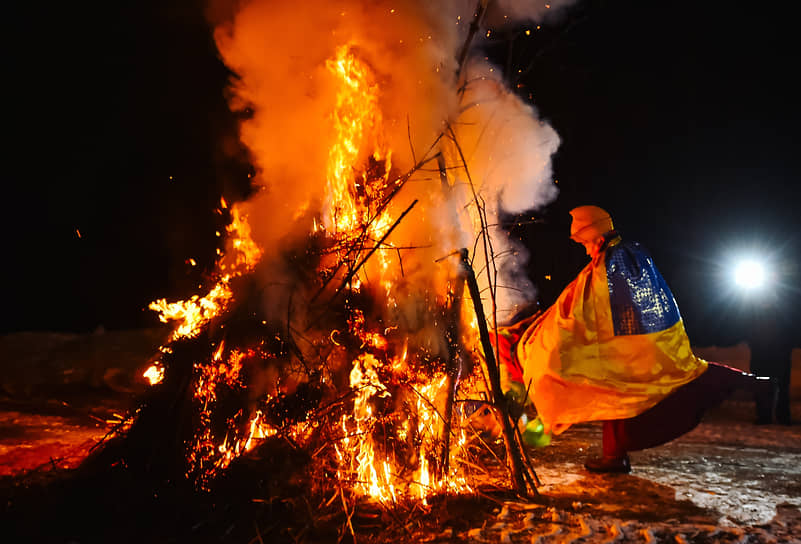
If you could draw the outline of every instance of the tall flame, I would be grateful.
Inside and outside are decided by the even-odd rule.
[[[355,396],[352,413],[341,419],[342,440],[336,451],[340,463],[339,478],[351,482],[356,492],[382,502],[395,502],[402,496],[415,496],[424,502],[429,495],[444,488],[465,489],[466,484],[452,472],[438,481],[431,472],[431,459],[438,458],[437,444],[443,428],[443,417],[437,412],[436,403],[447,382],[444,373],[421,384],[410,377],[405,346],[399,356],[389,357],[386,331],[370,329],[361,310],[351,308],[348,323],[350,332],[360,339],[365,352],[354,360],[350,376],[350,386]],[[336,139],[329,152],[327,178],[330,203],[328,224],[335,235],[348,239],[366,233],[375,240],[380,238],[392,224],[393,218],[384,203],[394,186],[390,179],[391,158],[382,141],[382,118],[379,106],[379,88],[370,67],[360,59],[355,48],[343,45],[326,65],[340,82],[334,117]],[[400,463],[417,467],[412,474],[403,476],[391,449],[377,443],[379,420],[372,406],[392,396],[389,387],[382,382],[381,374],[394,383],[402,383],[416,393],[412,411],[416,415],[417,427],[411,429],[408,420],[400,423],[395,430],[398,441],[416,443],[414,459],[406,458]],[[382,286],[386,304],[392,304],[394,283],[398,270],[389,266],[388,251],[378,251],[373,282]],[[354,173],[355,167],[366,155],[368,166],[359,174]],[[360,282],[357,277],[350,288],[361,289]]]
[[[335,58],[327,62],[327,67],[340,82],[340,89],[337,95],[333,121],[336,138],[329,151],[327,170],[327,186],[329,202],[325,208],[330,214],[326,219],[326,226],[336,233],[349,233],[369,224],[377,218],[373,216],[380,201],[387,183],[390,167],[390,153],[385,150],[382,142],[378,141],[383,121],[379,106],[379,90],[371,68],[357,57],[352,46],[339,46],[336,51]],[[384,175],[377,180],[369,180],[365,172],[360,179],[354,179],[353,169],[362,157],[365,147],[373,143],[372,158],[376,163],[385,162]],[[383,212],[382,217],[371,229],[373,233],[378,233],[390,218]]]
[[[353,403],[352,410],[339,420],[340,443],[334,446],[339,466],[337,474],[341,481],[350,483],[356,493],[383,502],[396,502],[402,497],[413,497],[424,502],[433,493],[444,490],[465,490],[468,485],[452,464],[449,474],[435,474],[434,467],[442,453],[439,449],[445,421],[438,408],[449,378],[442,372],[414,375],[408,364],[408,339],[396,355],[387,337],[397,327],[379,328],[356,307],[347,307],[348,333],[360,340],[362,353],[352,361],[349,380]],[[326,202],[320,227],[314,222],[314,233],[321,227],[341,248],[353,247],[354,239],[386,244],[375,253],[370,274],[364,272],[348,280],[351,293],[367,288],[386,305],[395,305],[395,283],[401,271],[389,264],[390,245],[384,239],[394,220],[388,203],[398,182],[391,178],[391,154],[383,142],[379,87],[371,67],[361,59],[355,46],[338,46],[334,57],[325,64],[340,85],[332,118],[336,136],[329,150],[326,177]],[[194,401],[201,415],[188,455],[189,471],[208,478],[254,446],[256,440],[275,434],[279,431],[265,423],[265,413],[258,409],[251,415],[240,412],[231,417],[226,433],[214,432],[210,416],[218,402],[220,390],[242,390],[245,359],[264,355],[218,342],[207,360],[193,363]],[[247,219],[235,204],[231,209],[231,222],[227,229],[229,248],[217,262],[218,281],[205,295],[171,303],[161,299],[150,304],[164,322],[172,321],[176,324],[171,340],[195,337],[233,303],[232,279],[252,272],[264,253],[253,240]],[[389,426],[387,416],[375,413],[376,406],[397,401],[404,405],[407,419],[399,421],[395,413]],[[164,369],[156,365],[146,372],[152,383],[162,378]],[[308,428],[303,423],[287,431],[299,442]],[[339,259],[353,259],[352,249],[345,249]],[[400,453],[386,443],[401,444]],[[407,395],[401,401],[392,395]],[[357,253],[367,247],[361,243]]]

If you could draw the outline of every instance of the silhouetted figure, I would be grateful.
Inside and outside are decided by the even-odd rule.
[[[748,333],[748,342],[751,352],[750,371],[755,374],[770,377],[773,386],[755,394],[756,410],[756,424],[769,424],[774,422],[786,425],[791,424],[790,401],[790,383],[792,350],[797,339],[793,339],[792,330],[786,318],[780,313],[772,297],[766,296],[754,313]]]

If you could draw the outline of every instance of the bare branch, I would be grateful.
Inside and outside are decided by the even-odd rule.
[[[466,59],[470,48],[471,43],[479,29],[487,8],[491,0],[479,0],[469,30],[468,35],[463,45],[458,57],[457,80],[461,77]]]

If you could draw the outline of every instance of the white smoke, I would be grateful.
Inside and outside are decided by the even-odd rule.
[[[245,206],[257,243],[266,249],[265,260],[272,257],[294,237],[305,235],[325,198],[327,152],[334,137],[331,120],[337,86],[325,65],[340,45],[351,44],[375,72],[379,85],[386,143],[393,153],[393,166],[404,173],[450,126],[467,164],[465,169],[455,143],[444,138],[440,147],[447,161],[450,190],[444,190],[439,175],[430,171],[415,173],[393,201],[395,216],[415,198],[421,202],[392,235],[392,241],[401,246],[425,246],[404,261],[406,277],[438,275],[435,259],[460,247],[473,248],[478,233],[474,215],[467,212],[474,201],[467,174],[487,211],[489,225],[497,225],[501,209],[515,213],[542,207],[555,197],[550,158],[560,143],[556,131],[538,118],[535,109],[504,86],[501,74],[478,54],[468,58],[461,81],[456,80],[458,54],[464,44],[477,4],[476,0],[416,1],[248,0],[236,3],[215,2],[210,11],[215,27],[215,38],[223,60],[239,77],[230,88],[232,109],[252,108],[253,116],[241,125],[241,140],[250,149],[258,172],[255,182],[264,189]],[[498,290],[498,311],[512,312],[517,301],[532,299],[531,285],[524,279],[525,251],[513,245],[499,228],[491,231],[500,285],[514,288]],[[517,1],[506,0],[488,3],[487,21],[515,22],[538,21],[569,2]],[[475,264],[482,282],[488,281],[479,252]],[[276,282],[285,271],[272,267],[270,281]]]
[[[462,187],[455,209],[464,209],[474,198],[467,185],[471,180],[481,196],[487,215],[493,257],[499,276],[492,282],[498,284],[497,297],[497,310],[501,319],[514,312],[518,306],[533,299],[533,287],[524,272],[529,253],[522,245],[509,238],[506,232],[496,224],[502,212],[519,213],[544,205],[556,197],[556,188],[551,179],[551,156],[559,146],[559,137],[551,126],[539,120],[533,107],[521,101],[519,97],[504,85],[500,70],[482,59],[471,59],[466,70],[466,84],[462,102],[462,111],[452,124],[460,150],[454,150],[455,145],[445,149],[449,156],[448,164],[458,164],[463,154],[469,169],[454,169],[453,175]],[[482,269],[484,260],[483,245],[477,244],[476,268]],[[463,228],[462,232],[470,236],[475,232],[475,228]],[[486,272],[479,275],[483,285],[487,284]],[[462,241],[469,248],[473,241],[468,238]]]

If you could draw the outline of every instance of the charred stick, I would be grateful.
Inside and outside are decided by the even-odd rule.
[[[419,200],[416,198],[398,218],[387,231],[378,241],[372,249],[353,268],[340,283],[340,285],[330,299],[329,304],[334,301],[345,288],[358,271],[383,243],[400,223],[407,214],[412,210]]]
[[[522,454],[517,443],[512,422],[508,412],[508,408],[502,393],[500,383],[500,375],[492,345],[480,296],[478,284],[473,270],[469,263],[467,249],[461,249],[461,260],[463,271],[476,313],[478,323],[480,339],[485,356],[485,363],[489,374],[493,404],[500,411],[507,457],[507,466],[511,473],[513,486],[517,493],[523,496],[527,495],[527,488],[523,470]]]
[[[447,175],[447,167],[442,151],[437,156],[440,179],[441,185],[444,192],[449,193],[450,191],[450,186]]]
[[[461,310],[461,304],[464,288],[464,277],[457,277],[455,289],[449,289],[448,296],[450,303],[446,318],[447,322],[446,339],[448,350],[448,359],[446,367],[447,391],[443,437],[439,468],[441,477],[446,477],[449,471],[450,447],[450,440],[456,385],[456,379],[458,371],[460,347],[459,325]],[[447,176],[447,167],[444,156],[441,151],[436,155],[438,164],[441,186],[444,193],[450,193],[451,188]]]
[[[464,66],[472,41],[479,29],[488,5],[491,0],[479,0],[469,30],[468,35],[463,45],[458,58],[457,79],[458,80],[462,73]]]
[[[401,277],[405,276],[403,265],[402,255],[400,251],[400,248],[396,247],[395,248],[395,249],[397,253],[400,269]]]
[[[522,433],[517,425],[515,425],[516,434],[520,448],[523,453],[523,458],[528,472],[533,479],[532,487],[537,488],[542,485],[535,471],[523,439]],[[526,389],[525,396],[524,398],[528,398],[532,381],[530,380]]]
[[[264,542],[262,538],[260,529],[259,529],[257,521],[254,518],[254,525],[256,532],[256,538],[260,544],[264,544]]]
[[[526,475],[531,484],[532,488],[536,488],[542,485],[534,469],[523,439],[522,434],[518,426],[514,425],[515,433],[525,466],[526,470]]]
[[[353,527],[351,519],[355,510],[355,504],[354,507],[354,512],[349,512],[348,509],[347,502],[345,497],[343,488],[340,485],[340,495],[342,499],[342,502],[347,521],[346,522],[348,528],[349,528],[354,544],[356,543],[356,536]]]
[[[448,359],[446,368],[447,382],[447,396],[446,400],[442,447],[439,466],[441,478],[447,476],[449,471],[450,449],[450,438],[453,415],[453,408],[457,384],[457,375],[459,371],[460,357],[460,336],[459,326],[462,300],[465,281],[461,275],[455,279],[456,283],[449,291],[448,296],[450,303],[446,318],[447,322],[446,338],[448,349]],[[437,160],[442,192],[448,194],[452,191],[447,174],[447,167],[444,156],[441,151],[436,156]]]
[[[417,162],[412,139],[411,134],[410,119],[407,113],[407,133],[408,141],[409,139],[410,150],[412,157],[413,162]]]
[[[412,176],[416,172],[437,156],[427,157],[442,138],[444,133],[440,133],[430,147],[426,154],[426,158],[421,159],[404,174],[397,179],[396,185],[377,208],[373,216],[362,228],[362,232],[353,245],[347,252],[348,255],[355,252],[358,254],[363,249],[356,249],[357,245],[363,248],[367,237],[368,228],[373,222],[389,204]],[[340,263],[333,272],[324,282],[320,288],[310,300],[309,303],[312,303],[323,293],[330,282],[341,268],[343,263]],[[380,246],[385,237],[383,237],[379,243],[375,244],[373,251]],[[350,277],[356,272],[352,270]]]
[[[456,387],[455,373],[451,369],[453,358],[448,361],[447,389],[447,396],[445,409],[442,446],[440,461],[440,476],[444,478],[449,472],[450,444],[450,437],[452,430],[453,407]],[[454,353],[452,357],[457,357]]]

